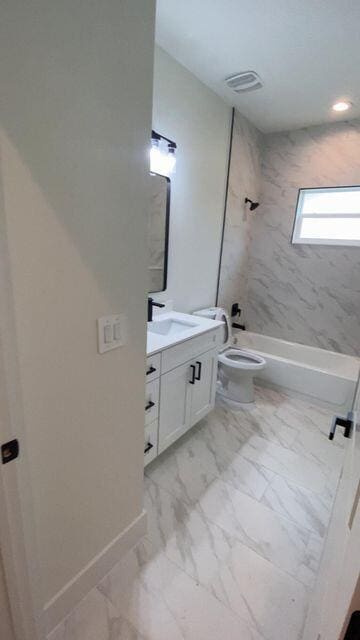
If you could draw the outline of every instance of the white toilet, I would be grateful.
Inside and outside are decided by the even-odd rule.
[[[222,345],[219,352],[218,361],[219,366],[218,373],[218,386],[217,390],[219,394],[233,401],[243,403],[250,403],[254,401],[254,390],[253,379],[266,365],[265,359],[249,351],[240,349],[233,346],[233,342],[231,324],[230,318],[224,309],[217,307],[211,307],[211,308],[199,310],[193,314],[195,315],[224,321],[224,331]]]

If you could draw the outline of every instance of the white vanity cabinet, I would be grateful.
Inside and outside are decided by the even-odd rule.
[[[159,436],[158,453],[160,453],[187,431],[190,426],[191,404],[190,363],[186,363],[177,367],[162,376],[161,381],[161,403],[159,421]]]
[[[145,413],[145,427],[144,450],[144,463],[145,465],[152,461],[158,454],[158,426],[159,404],[160,375],[161,359],[161,354],[159,353],[147,358],[145,374],[146,379],[145,394],[145,403],[144,407]]]
[[[195,383],[192,387],[191,394],[191,409],[190,426],[192,426],[202,419],[214,407],[217,375],[217,362],[218,350],[213,350],[199,356],[195,363],[196,370]]]
[[[159,422],[158,452],[160,453],[176,440],[192,426],[207,414],[214,406],[216,385],[217,363],[217,350],[213,349],[161,376],[161,396]]]
[[[217,375],[217,363],[219,332],[218,328],[196,336],[147,358],[147,372],[156,367],[157,372],[148,373],[147,378],[158,373],[159,377],[151,380],[146,386],[145,437],[145,465],[163,451],[200,420],[214,407]]]

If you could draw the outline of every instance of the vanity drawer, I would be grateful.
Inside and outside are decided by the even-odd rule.
[[[159,411],[159,385],[160,387],[159,378],[146,384],[145,399],[145,425],[149,424],[156,419],[157,419]]]
[[[189,339],[180,344],[162,351],[162,373],[169,371],[195,357],[209,350],[218,346],[218,344],[220,333],[218,328],[203,334]]]
[[[145,426],[144,454],[144,466],[151,462],[157,456],[158,452],[158,419]]]
[[[160,375],[161,358],[161,354],[157,353],[147,358],[146,367],[146,373],[145,375],[147,383],[159,377]]]

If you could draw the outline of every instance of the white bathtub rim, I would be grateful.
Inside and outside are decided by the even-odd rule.
[[[241,350],[250,352],[261,356],[266,360],[274,360],[283,364],[288,364],[292,366],[312,371],[321,373],[339,378],[341,378],[350,382],[356,382],[358,377],[352,377],[336,372],[332,370],[313,366],[303,362],[294,360],[266,352],[260,351],[259,350],[245,347],[241,346]],[[360,367],[360,360],[359,362],[359,369]]]
[[[344,379],[349,381],[356,382],[358,378],[360,369],[360,358],[350,355],[336,352],[308,345],[288,341],[263,334],[245,331],[249,335],[260,336],[274,341],[284,345],[295,346],[305,350],[317,350],[328,353],[345,362],[350,360],[353,365],[357,367],[357,374],[352,376],[341,373],[330,368],[321,367],[306,363],[301,360],[297,360],[260,350],[250,345],[243,345],[237,340],[234,346],[240,348],[245,351],[252,352],[261,356],[267,359],[274,359],[284,364],[288,363],[292,366],[300,367],[314,371],[316,371]],[[236,338],[244,332],[240,330],[235,333],[234,331],[234,337]]]
[[[312,405],[321,407],[328,410],[334,414],[347,414],[349,408],[346,403],[332,403],[316,395],[296,390],[278,383],[272,382],[267,379],[259,378],[255,377],[254,380],[255,387],[261,387],[268,388],[281,393],[291,398],[292,397],[306,402]]]

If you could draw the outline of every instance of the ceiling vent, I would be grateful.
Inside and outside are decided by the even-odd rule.
[[[245,71],[228,77],[225,81],[227,86],[234,92],[239,93],[251,91],[259,89],[263,87],[263,83],[259,76],[253,71]]]

